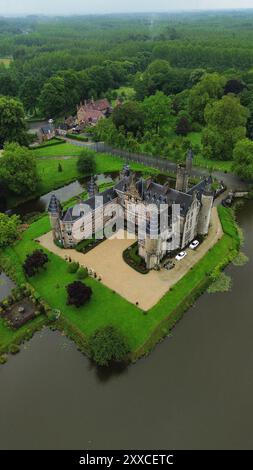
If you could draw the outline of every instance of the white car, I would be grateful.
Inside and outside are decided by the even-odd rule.
[[[175,258],[178,262],[179,261],[186,257],[187,255],[188,254],[184,251],[180,252]]]
[[[199,245],[200,244],[198,240],[194,240],[190,245],[190,249],[195,250]]]

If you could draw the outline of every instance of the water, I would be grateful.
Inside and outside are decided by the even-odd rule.
[[[0,301],[4,300],[9,295],[10,295],[12,290],[15,286],[15,285],[11,279],[4,273],[3,272],[1,273],[0,271]]]
[[[77,180],[74,182],[52,191],[40,197],[26,202],[21,204],[16,208],[15,207],[14,212],[22,216],[30,213],[37,212],[41,213],[47,210],[51,197],[54,193],[60,202],[65,202],[73,197],[77,196],[84,192],[84,189],[87,188],[87,185],[90,178],[85,178],[81,181]],[[112,177],[115,177],[110,175],[99,174],[97,177],[98,184],[109,183],[113,181]]]
[[[253,448],[253,408],[252,404],[253,388],[253,315],[252,311],[253,297],[252,281],[253,275],[252,239],[253,227],[253,202],[248,202],[240,209],[239,220],[245,231],[245,251],[251,262],[240,268],[231,265],[226,271],[233,277],[233,289],[230,293],[212,295],[204,294],[186,314],[173,331],[172,336],[156,347],[150,356],[125,370],[113,371],[112,375],[98,369],[84,356],[77,351],[75,345],[59,333],[44,330],[23,347],[21,352],[0,368],[0,448],[59,449],[74,448],[91,449],[133,448],[182,449],[234,449]]]

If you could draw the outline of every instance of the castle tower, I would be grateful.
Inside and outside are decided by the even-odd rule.
[[[99,191],[98,192],[98,188],[96,184],[94,176],[92,176],[90,181],[88,185],[88,190],[89,198],[91,198],[96,195]]]
[[[121,179],[123,179],[129,177],[131,172],[130,169],[129,165],[128,164],[124,164],[123,168],[120,174]]]
[[[188,188],[189,178],[190,175],[192,170],[193,160],[193,152],[191,148],[190,148],[188,152],[187,152],[185,165],[178,165],[177,169],[176,190],[184,192],[187,192]]]
[[[211,216],[211,214],[213,203],[214,198],[213,193],[211,189],[211,185],[209,184],[208,184],[202,195],[201,200],[201,207],[199,215],[198,228],[198,234],[204,236],[208,234]]]
[[[176,188],[177,191],[186,192],[187,192],[188,186],[189,176],[185,165],[178,165],[177,168]]]
[[[49,207],[48,205],[48,210],[50,221],[51,226],[53,231],[53,238],[58,241],[63,242],[63,238],[62,237],[60,221],[62,213],[62,210],[60,202],[54,194],[53,194],[50,200]]]
[[[188,176],[190,176],[192,171],[193,161],[194,156],[192,148],[190,148],[187,154],[186,159],[186,170],[188,174]]]

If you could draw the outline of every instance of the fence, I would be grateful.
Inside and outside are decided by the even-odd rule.
[[[155,169],[161,170],[159,171],[163,172],[171,172],[176,173],[177,164],[166,160],[159,157],[153,157],[148,155],[129,152],[125,150],[120,149],[116,149],[104,143],[99,142],[97,143],[89,144],[89,148],[96,151],[96,152],[107,153],[118,156],[125,160],[127,162],[133,161]]]

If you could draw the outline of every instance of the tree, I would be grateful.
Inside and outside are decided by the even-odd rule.
[[[0,65],[0,95],[10,96],[13,97],[17,96],[18,84],[16,76],[14,72],[14,69],[7,69],[4,65]]]
[[[34,76],[29,76],[21,83],[20,88],[19,95],[22,102],[24,106],[26,111],[30,111],[36,114],[36,110],[38,106],[38,101],[42,85],[43,85],[43,80],[40,76],[36,75],[32,75]]]
[[[26,130],[25,115],[23,106],[21,102],[17,99],[11,98],[4,96],[0,96],[0,147],[4,145],[5,142],[16,142],[22,145],[26,145],[28,141]]]
[[[64,78],[58,76],[54,76],[49,79],[44,85],[41,92],[39,99],[39,106],[43,114],[48,118],[59,116],[59,115],[64,113],[66,108],[66,92],[65,87]]]
[[[197,84],[203,77],[206,72],[206,70],[201,68],[197,69],[194,69],[190,75],[189,83],[191,87]]]
[[[24,147],[20,147],[18,144],[13,143],[5,145],[1,160],[0,171],[0,178],[7,186],[9,190],[17,194],[23,195],[29,194],[35,191],[39,180],[37,173],[36,158],[32,152],[32,151]]]
[[[115,327],[111,326],[107,326],[98,330],[91,336],[90,341],[90,347],[92,358],[96,361],[98,365],[103,366],[107,366],[113,361],[120,362],[125,360],[130,350],[128,343],[125,337]]]
[[[205,74],[202,78],[191,90],[189,94],[189,112],[193,120],[194,120],[202,124],[204,123],[204,111],[207,105],[211,101],[216,100],[222,97],[224,91],[224,87],[226,82],[225,78],[217,73],[210,74]]]
[[[69,284],[66,288],[68,296],[67,303],[69,305],[73,305],[77,307],[78,308],[80,307],[91,298],[92,293],[92,289],[80,281],[76,281],[71,284]]]
[[[179,135],[186,136],[191,130],[191,124],[188,117],[185,115],[180,115],[177,121],[176,128],[176,134]]]
[[[77,162],[77,168],[80,175],[94,175],[96,171],[96,166],[95,157],[94,153],[90,152],[86,150],[82,150]]]
[[[145,129],[149,129],[154,130],[159,135],[160,127],[166,123],[166,121],[170,115],[171,109],[171,100],[163,92],[157,91],[156,94],[145,98],[142,104],[142,108],[144,113],[144,119]]]
[[[239,94],[245,89],[246,85],[239,80],[235,79],[230,79],[232,80],[228,80],[225,86],[224,90],[224,94],[228,94],[231,93],[235,94]]]
[[[130,102],[125,103],[121,106],[114,109],[112,117],[113,122],[118,130],[122,128],[126,134],[130,131],[135,137],[138,132],[141,133],[143,132],[144,124],[144,116],[143,111],[141,106],[138,102],[132,101],[128,101]]]
[[[25,272],[28,277],[32,277],[42,268],[43,268],[48,261],[48,257],[46,253],[45,253],[41,250],[35,250],[31,255],[27,255],[26,259],[23,265],[23,268]]]
[[[0,212],[0,248],[5,247],[11,244],[17,237],[19,224],[20,224],[20,220],[18,216],[14,215],[10,217]]]
[[[205,114],[205,118],[207,125],[206,129],[203,132],[202,139],[204,154],[209,158],[224,160],[228,160],[232,159],[234,147],[238,141],[243,139],[246,135],[246,125],[248,114],[248,110],[240,104],[240,102],[238,98],[232,95],[226,95],[221,100],[213,102],[206,107]]]
[[[253,142],[248,139],[243,139],[237,143],[234,149],[233,156],[233,171],[237,174],[244,179],[248,180],[253,178]]]

